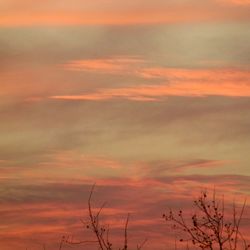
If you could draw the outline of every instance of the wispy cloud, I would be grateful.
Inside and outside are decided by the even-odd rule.
[[[226,3],[220,6],[217,1],[203,1],[202,4],[192,1],[186,1],[181,4],[170,1],[148,1],[142,5],[140,0],[136,1],[132,4],[122,1],[110,1],[110,5],[103,1],[99,2],[93,1],[84,1],[85,5],[78,1],[74,5],[66,3],[54,3],[44,2],[40,5],[35,5],[26,0],[22,5],[13,0],[11,4],[7,3],[1,5],[2,9],[0,24],[2,26],[18,26],[49,25],[88,25],[92,24],[109,25],[127,25],[136,24],[169,23],[202,22],[206,21],[245,20],[250,20],[246,10],[242,9],[233,9],[228,6],[228,2],[239,5],[242,4],[248,4],[249,0],[235,0],[225,1]]]
[[[131,56],[115,56],[107,58],[90,59],[80,60],[72,60],[61,65],[64,70],[74,71],[78,71],[91,72],[97,74],[114,74],[125,75],[129,74],[146,79],[156,79],[154,78],[165,79],[171,81],[177,80],[190,81],[201,81],[205,82],[209,81],[218,82],[228,80],[226,81],[248,82],[250,74],[248,68],[244,69],[238,68],[215,68],[207,69],[179,68],[157,67],[150,67],[154,62],[145,59],[141,57]]]
[[[95,92],[87,94],[77,95],[72,95],[52,96],[49,98],[58,100],[93,101],[100,101],[114,99],[125,99],[135,101],[158,101],[165,97],[172,96],[202,97],[209,96],[215,96],[238,97],[250,97],[250,85],[222,84],[219,86],[216,84],[208,84],[205,86],[201,84],[192,84],[184,86],[180,84],[173,84],[171,85],[146,85],[138,87],[110,89],[106,90],[99,90]]]
[[[39,165],[45,167],[45,166],[50,167],[54,166],[56,167],[67,168],[74,167],[81,168],[81,167],[85,169],[88,168],[98,168],[115,169],[119,169],[122,167],[122,163],[113,159],[101,156],[96,156],[83,154],[79,154],[73,151],[64,151],[60,152],[54,152],[56,153],[49,155],[51,156],[49,161],[47,162],[43,162]]]
[[[195,69],[175,68],[171,68],[157,67],[147,68],[143,67],[138,73],[141,77],[148,78],[157,78],[166,79],[172,81],[176,81],[180,80],[185,81],[197,82],[197,81],[206,83],[210,81],[219,83],[222,82],[232,82],[236,81],[238,82],[249,83],[249,78],[250,74],[248,70],[234,68],[200,69]]]
[[[220,0],[221,2],[233,4],[240,5],[245,5],[243,6],[247,5],[250,5],[250,0]]]
[[[136,69],[142,67],[140,66],[146,63],[146,61],[141,58],[137,57],[125,57],[119,56],[121,57],[113,57],[101,59],[79,60],[74,60],[62,65],[63,69],[67,70],[78,71],[87,71],[96,73],[115,74],[134,74],[136,73]]]
[[[115,57],[111,58],[84,60],[79,60],[71,61],[63,65],[63,68],[67,70],[92,72],[96,74],[109,74],[130,75],[141,78],[148,81],[157,81],[157,83],[152,84],[143,84],[119,88],[108,88],[98,89],[92,92],[88,93],[73,95],[56,95],[49,97],[53,99],[72,100],[87,100],[91,101],[108,100],[117,98],[138,101],[154,101],[169,96],[194,96],[198,97],[209,96],[246,97],[250,97],[250,72],[246,69],[229,68],[213,69],[193,69],[177,68],[155,67],[148,67],[153,63],[140,58],[132,57]]]
[[[207,170],[208,171],[214,168],[221,168],[225,166],[231,162],[224,160],[211,160],[200,159],[196,159],[192,160],[167,160],[148,162],[140,162],[136,165],[135,169],[138,171],[137,175],[140,175],[141,172],[144,177],[148,176],[149,177],[157,177],[175,174],[182,174],[186,172],[192,170],[190,171],[195,170],[197,173],[197,170],[203,170],[203,172],[206,168]]]

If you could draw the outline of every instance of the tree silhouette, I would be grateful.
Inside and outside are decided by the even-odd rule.
[[[214,191],[212,198],[209,198],[207,192],[202,192],[198,199],[194,201],[194,207],[196,208],[196,212],[188,220],[184,218],[183,211],[174,212],[170,209],[169,213],[163,215],[163,217],[166,221],[171,223],[173,229],[176,229],[182,232],[183,236],[179,240],[182,242],[192,243],[197,248],[215,250],[232,250],[243,249],[245,250],[250,249],[250,245],[246,243],[246,241],[240,231],[240,225],[246,205],[246,200],[243,204],[241,208],[237,211],[235,203],[233,204],[231,218],[226,218],[224,203],[224,199],[217,199]]]
[[[100,219],[101,213],[106,203],[102,203],[104,204],[99,208],[97,210],[92,207],[92,198],[95,186],[95,184],[94,184],[91,189],[90,194],[88,200],[88,221],[86,222],[82,220],[81,221],[87,229],[91,230],[95,237],[95,240],[91,240],[75,241],[72,238],[63,236],[58,250],[62,250],[64,244],[75,245],[79,245],[92,243],[97,244],[99,250],[114,250],[114,247],[110,239],[110,230],[109,225],[104,225],[101,221]],[[123,242],[122,247],[118,248],[120,250],[128,250],[128,227],[129,219],[130,215],[128,213],[124,227],[124,231]],[[136,248],[138,250],[142,249],[145,244],[147,240],[146,238],[142,243],[137,245]],[[98,211],[94,213],[94,210]]]

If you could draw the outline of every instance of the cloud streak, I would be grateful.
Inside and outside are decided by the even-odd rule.
[[[180,84],[162,85],[152,85],[150,86],[146,85],[138,87],[122,88],[103,90],[102,89],[92,93],[79,95],[72,95],[52,96],[48,98],[59,100],[84,101],[101,101],[115,99],[125,99],[135,101],[158,101],[162,98],[170,96],[195,97],[217,96],[234,97],[250,97],[250,85],[237,85],[232,83],[230,84],[220,84],[219,88],[217,84],[208,84],[205,86],[202,84],[190,84],[184,86]]]
[[[164,176],[174,174],[182,174],[188,171],[193,169],[198,170],[205,169],[209,170],[215,168],[221,168],[230,163],[229,161],[221,160],[213,160],[195,159],[197,160],[192,160],[186,161],[182,160],[171,160],[159,161],[147,162],[143,162],[136,164],[138,173],[143,173],[144,178],[145,176],[151,177],[149,176],[157,177]]]
[[[148,67],[153,63],[140,58],[132,57],[114,57],[110,58],[85,60],[73,60],[63,65],[64,70],[89,72],[97,74],[116,75],[120,75],[124,76],[128,75],[148,81],[152,82],[148,84],[142,84],[134,86],[98,89],[93,92],[83,94],[71,95],[56,95],[49,97],[53,99],[72,100],[100,101],[114,99],[124,99],[138,101],[155,101],[168,96],[181,96],[196,97],[215,96],[238,97],[250,97],[250,72],[246,69],[229,68],[213,69],[192,69],[178,68],[156,67]]]
[[[222,2],[236,5],[242,5],[247,6],[245,5],[250,5],[250,0],[221,0]]]
[[[137,57],[124,57],[119,56],[121,57],[113,57],[101,59],[79,60],[74,60],[62,65],[62,68],[66,70],[75,71],[84,71],[96,73],[109,74],[134,74],[136,73],[136,69],[141,67],[141,65],[146,64],[146,61],[141,58]]]
[[[84,1],[84,5],[80,2],[76,2],[73,6],[66,3],[56,3],[52,4],[48,2],[43,3],[43,5],[35,5],[29,1],[26,1],[21,5],[15,1],[10,4],[3,4],[1,13],[0,26],[31,26],[44,25],[48,26],[53,25],[101,25],[122,25],[172,23],[201,22],[210,21],[249,20],[248,10],[237,6],[248,6],[249,2],[248,0],[219,1],[223,4],[218,4],[218,1],[205,1],[201,4],[191,0],[186,1],[181,4],[177,4],[173,1],[148,1],[142,5],[141,1],[135,1],[134,4],[125,3],[120,1],[111,1],[108,5],[105,1],[97,2]],[[231,5],[235,7],[234,9]]]

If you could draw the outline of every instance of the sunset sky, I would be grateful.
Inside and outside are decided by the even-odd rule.
[[[230,204],[235,200],[240,203],[247,197],[250,204],[250,0],[71,0],[38,1],[32,0],[0,0],[0,214],[0,250],[26,249],[30,250],[41,249],[44,243],[47,250],[57,250],[62,235],[75,235],[76,239],[92,238],[82,228],[80,219],[87,216],[87,201],[91,186],[95,182],[94,202],[97,207],[104,201],[108,203],[103,211],[103,220],[109,222],[113,232],[114,242],[118,241],[127,212],[131,213],[129,232],[132,245],[143,241],[145,237],[149,239],[144,249],[153,250],[174,249],[174,234],[160,216],[170,207],[191,211],[192,200],[203,190],[215,190],[220,194],[225,194],[226,201]],[[250,205],[244,216],[244,230],[250,229]]]

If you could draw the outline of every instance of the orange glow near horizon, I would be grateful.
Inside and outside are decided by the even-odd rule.
[[[174,234],[167,234],[169,228],[160,215],[168,211],[164,209],[163,201],[178,207],[180,198],[186,204],[181,206],[186,216],[193,212],[191,204],[195,198],[199,196],[198,188],[201,184],[199,180],[195,178],[192,180],[185,180],[184,178],[177,180],[173,179],[168,180],[172,183],[161,181],[148,180],[144,181],[143,179],[136,182],[129,179],[117,179],[118,186],[114,184],[112,193],[116,200],[120,202],[119,207],[112,205],[115,200],[111,199],[106,201],[111,205],[106,205],[102,212],[102,222],[110,225],[112,232],[114,242],[118,241],[121,237],[120,233],[124,226],[124,221],[128,212],[130,213],[131,220],[129,224],[129,231],[140,230],[140,237],[147,238],[153,235],[156,240],[152,240],[151,245],[157,248],[163,247],[164,243],[161,238],[162,233],[166,237],[166,241],[170,244],[174,238]],[[53,233],[59,240],[61,235],[72,233],[68,230],[74,230],[75,235],[74,240],[81,240],[92,239],[91,235],[81,224],[80,219],[87,222],[88,214],[87,204],[82,201],[80,203],[68,204],[57,201],[58,202],[27,204],[15,208],[8,205],[1,207],[0,211],[5,218],[15,217],[19,216],[19,220],[9,228],[3,228],[0,234],[1,237],[11,237],[17,239],[22,239],[33,237],[38,234],[44,239]],[[227,183],[217,185],[217,196],[221,198],[223,193],[226,210],[226,217],[230,217],[231,200],[236,198],[232,193],[239,190],[237,186],[239,182],[235,176]],[[98,179],[99,186],[94,194],[94,204],[96,194],[101,199],[107,199],[108,194],[101,198],[97,193],[110,185],[112,181]],[[183,194],[185,190],[185,186],[193,189],[189,195]],[[212,179],[207,181],[206,185],[202,184],[204,189],[214,183]],[[25,224],[25,221],[29,221],[31,217],[34,222],[28,228]],[[237,196],[238,207],[243,201],[243,196]],[[130,239],[130,245],[136,244],[138,237]],[[57,223],[52,224],[43,222],[43,218],[46,221],[52,220]],[[73,219],[69,229],[66,223]],[[153,188],[149,190],[147,186],[154,184]],[[103,201],[97,200],[97,207]],[[161,223],[163,232],[158,228]],[[150,204],[161,204],[155,207]],[[150,227],[151,234],[146,230]],[[148,205],[151,209],[144,209]],[[233,189],[228,189],[229,184]],[[243,231],[248,230],[244,226]],[[72,181],[68,188],[73,185]],[[81,182],[79,187],[85,182]],[[92,245],[93,249],[95,249],[95,245]],[[132,201],[136,198],[136,202]],[[250,239],[247,236],[246,240]],[[120,190],[116,192],[115,189]],[[166,190],[168,194],[166,197]],[[140,194],[138,197],[136,193]],[[211,195],[211,189],[209,194]],[[126,200],[122,200],[126,197]]]

